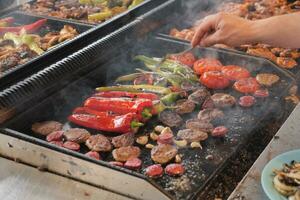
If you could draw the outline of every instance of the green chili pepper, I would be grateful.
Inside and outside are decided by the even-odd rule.
[[[88,15],[88,20],[91,21],[103,21],[111,17],[112,17],[113,13],[109,10],[105,11],[99,13],[96,13]]]
[[[12,40],[16,46],[21,46],[23,44],[27,44],[30,49],[40,55],[44,52],[34,40],[34,38],[33,36],[28,34],[24,34],[18,35],[14,33],[8,32],[3,37],[3,39],[8,40]]]
[[[142,75],[144,74],[142,73],[135,73],[127,75],[126,75],[118,77],[118,78],[114,81],[118,83],[119,82],[133,81],[133,80]]]
[[[180,96],[180,93],[176,92],[172,92],[174,93],[170,93],[166,95],[160,99],[162,103],[166,105],[170,105],[176,101]]]
[[[120,91],[135,92],[139,92],[143,91],[147,92],[151,92],[159,94],[167,94],[171,93],[171,90],[168,88],[163,87],[159,86],[147,85],[122,85],[118,86],[104,87],[99,87],[95,89],[98,91],[102,91],[100,92],[109,91]]]

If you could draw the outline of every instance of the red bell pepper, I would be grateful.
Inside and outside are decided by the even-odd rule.
[[[88,128],[94,129],[102,131],[112,132],[119,133],[123,133],[136,132],[138,128],[139,127],[144,125],[136,120],[136,114],[134,113],[130,113],[123,115],[112,115],[108,112],[97,112],[97,115],[85,114],[73,114],[68,117],[68,120],[75,124]]]
[[[40,20],[39,20],[31,24],[19,26],[13,27],[0,27],[0,34],[3,34],[8,32],[17,33],[19,33],[23,28],[26,32],[27,33],[32,33],[36,31],[44,25],[47,21],[47,19],[42,19]]]
[[[151,100],[145,99],[134,99],[136,100],[125,98],[110,98],[94,97],[90,97],[85,101],[84,106],[98,111],[103,111],[107,112],[109,111],[118,114],[136,113],[137,115],[139,120],[146,120],[152,117],[151,111],[153,107],[153,104]]]
[[[106,92],[99,92],[94,94],[94,96],[100,97],[113,98],[125,97],[129,98],[138,99],[148,99],[153,101],[155,100],[159,100],[159,96],[155,94],[151,93],[134,93],[119,91],[110,91]]]
[[[13,23],[15,20],[13,17],[6,17],[8,18],[4,18],[0,19],[0,27],[6,27]]]

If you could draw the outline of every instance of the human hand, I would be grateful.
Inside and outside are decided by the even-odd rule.
[[[224,13],[220,13],[208,16],[204,18],[197,28],[194,36],[191,42],[193,47],[197,45],[204,46],[211,46],[215,44],[224,44],[233,47],[238,46],[242,44],[252,43],[254,38],[255,33],[252,28],[253,22],[230,14]]]

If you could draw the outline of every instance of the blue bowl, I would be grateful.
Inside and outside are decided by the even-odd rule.
[[[269,199],[274,200],[286,200],[289,199],[283,196],[274,188],[273,183],[274,174],[273,173],[273,169],[282,169],[284,163],[288,163],[288,164],[293,160],[300,162],[300,149],[296,150],[295,150],[284,153],[272,159],[264,168],[262,172],[261,179],[261,183],[264,191],[269,198]]]

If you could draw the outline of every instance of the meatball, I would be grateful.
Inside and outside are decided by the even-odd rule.
[[[138,158],[140,154],[140,150],[139,147],[132,146],[129,146],[125,147],[121,147],[117,149],[114,149],[112,153],[113,157],[116,161],[122,162],[126,162],[128,160],[132,158]]]
[[[96,134],[98,135],[93,135],[89,137],[86,141],[86,145],[91,151],[95,151],[100,152],[98,151],[104,152],[108,152],[112,150],[112,146],[110,142],[107,137],[104,136],[100,134]]]
[[[210,122],[202,121],[201,121],[198,119],[191,119],[186,121],[186,128],[189,129],[196,131],[202,131],[208,133],[212,131],[214,127],[213,126]]]
[[[189,142],[197,142],[206,140],[208,138],[208,134],[206,132],[188,129],[183,129],[185,130],[179,130],[177,134],[177,138],[178,137],[181,139],[183,139]]]
[[[228,94],[222,93],[217,93],[213,95],[212,94],[211,98],[215,106],[216,107],[221,108],[225,107],[229,107],[233,106],[236,102],[236,101],[235,97],[232,96]]]
[[[64,132],[64,136],[68,142],[69,141],[70,141],[78,143],[84,143],[91,135],[87,130],[79,128],[72,128]]]
[[[176,113],[180,114],[184,114],[193,112],[195,108],[195,103],[189,100],[179,100],[176,102],[176,106],[177,108],[175,110]]]
[[[164,110],[166,111],[161,112],[159,116],[159,120],[165,125],[169,126],[170,127],[177,127],[181,125],[183,121],[182,119],[176,112],[168,110]]]
[[[212,108],[214,109],[205,109],[200,111],[198,115],[198,118],[200,121],[209,122],[213,120],[218,118],[222,118],[224,117],[224,113],[220,110],[216,108]]]
[[[209,91],[205,88],[201,88],[197,90],[190,95],[189,94],[188,100],[189,100],[195,103],[195,104],[202,105],[203,103],[210,95]]]
[[[113,144],[115,148],[130,146],[132,146],[134,142],[134,134],[132,133],[129,133],[125,134],[118,136],[112,138],[112,144]]]
[[[153,161],[158,163],[163,164],[170,162],[176,155],[177,153],[177,149],[173,146],[169,144],[159,144],[158,146],[154,146],[151,151],[151,157]]]

